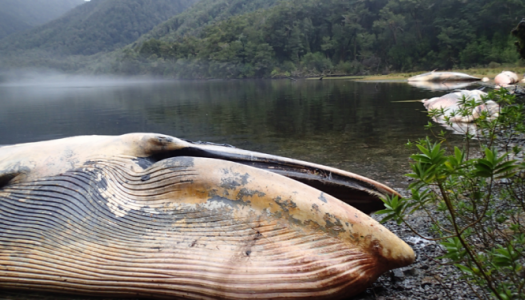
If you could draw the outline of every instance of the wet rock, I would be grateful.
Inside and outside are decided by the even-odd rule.
[[[426,276],[428,277],[424,277],[421,281],[421,286],[434,285],[438,283],[438,281],[433,277]]]
[[[403,273],[405,276],[415,276],[419,273],[418,272],[416,268],[411,268],[404,270]]]
[[[400,269],[394,269],[391,273],[392,281],[396,282],[397,281],[403,281],[405,278],[404,272]]]
[[[502,178],[499,182],[502,184],[510,184],[513,182],[509,179],[505,178],[503,180]]]

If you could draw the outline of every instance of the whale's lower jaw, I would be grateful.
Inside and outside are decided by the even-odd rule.
[[[368,178],[337,169],[302,161],[216,145],[192,143],[160,134],[136,133],[119,136],[83,136],[50,141],[0,147],[0,289],[19,289],[108,296],[137,296],[151,298],[230,299],[334,299],[348,297],[362,291],[385,271],[410,264],[415,259],[412,249],[387,229],[361,211],[348,204],[355,200],[369,208],[368,201],[378,202],[381,195],[396,195],[395,191]],[[332,192],[343,195],[345,203],[332,196]]]
[[[411,263],[414,259],[412,250],[390,232],[364,214],[322,192],[280,175],[235,163],[202,158],[181,157],[166,159],[144,168],[131,159],[124,157],[120,159],[90,161],[82,167],[62,174],[10,185],[0,191],[0,289],[26,289],[77,294],[205,299],[264,299],[339,298],[354,295],[362,291],[386,270]]]

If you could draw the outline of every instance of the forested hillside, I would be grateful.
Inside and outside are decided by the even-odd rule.
[[[181,16],[168,21],[148,35],[149,39],[142,39],[131,48],[125,48],[118,62],[113,65],[113,71],[128,74],[144,73],[170,75],[182,78],[234,78],[302,75],[334,72],[350,74],[362,74],[382,72],[443,69],[512,63],[516,63],[518,58],[510,31],[525,14],[525,1],[505,0],[480,0],[474,1],[452,0],[280,0],[276,5],[255,11],[225,14],[222,21],[210,24],[211,15],[208,5],[195,6],[184,15],[194,15],[192,24]],[[219,7],[234,3],[246,7],[258,1],[211,1]]]
[[[0,41],[0,50],[18,53],[22,50],[30,50],[34,54],[37,50],[41,53],[46,52],[55,55],[89,55],[105,51],[110,51],[131,43],[158,24],[183,11],[197,0],[93,0],[82,4],[58,19],[19,35],[13,35]]]
[[[142,36],[138,42],[143,42],[152,38],[166,40],[176,40],[180,37],[186,35],[198,35],[205,26],[212,26],[218,22],[236,15],[240,15],[260,9],[268,8],[273,6],[281,0],[200,0],[190,9],[180,14],[157,26],[150,32]]]
[[[30,28],[47,22],[57,18],[78,5],[85,3],[85,0],[1,0],[0,23],[0,39],[1,39],[15,32],[25,30]]]

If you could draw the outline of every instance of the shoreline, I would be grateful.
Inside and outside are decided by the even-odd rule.
[[[524,77],[525,70],[525,66],[503,66],[495,68],[478,68],[462,69],[440,70],[421,71],[405,72],[398,72],[382,75],[377,74],[375,75],[328,75],[313,76],[303,77],[307,80],[319,80],[321,76],[325,80],[361,79],[365,81],[388,80],[405,80],[410,77],[417,75],[434,71],[437,72],[457,72],[469,74],[469,75],[481,78],[486,77],[493,78],[500,73],[508,70],[516,73],[520,77]]]

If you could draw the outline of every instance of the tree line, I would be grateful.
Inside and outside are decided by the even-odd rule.
[[[525,14],[525,2],[510,0],[484,0],[472,1],[450,0],[280,0],[272,6],[232,15],[215,22],[202,22],[202,26],[193,27],[191,32],[177,32],[178,28],[159,31],[154,35],[120,51],[117,58],[111,65],[111,72],[130,74],[148,74],[174,76],[180,78],[243,78],[289,76],[302,76],[333,73],[350,74],[367,74],[384,72],[463,68],[516,63],[519,58],[510,32]],[[184,13],[199,15],[198,5]],[[226,0],[215,0],[218,4],[230,2]],[[236,0],[237,5],[250,1]]]

